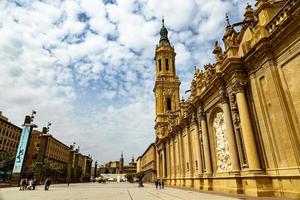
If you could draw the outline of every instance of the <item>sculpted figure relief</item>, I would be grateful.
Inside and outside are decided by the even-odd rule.
[[[223,53],[222,49],[219,44],[217,40],[215,43],[215,49],[213,50],[213,54],[215,54],[216,61],[218,62],[222,60],[223,58]]]
[[[213,123],[213,126],[215,130],[217,141],[216,151],[217,157],[217,171],[220,172],[224,172],[229,171],[232,169],[229,152],[228,141],[225,131],[226,127],[225,126],[224,117],[224,113],[222,112],[218,112],[220,113],[217,113]]]

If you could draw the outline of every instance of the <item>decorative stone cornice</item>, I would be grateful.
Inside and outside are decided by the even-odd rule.
[[[271,33],[278,29],[278,27],[286,21],[287,21],[293,11],[296,10],[299,5],[300,4],[298,0],[289,0],[272,19],[267,25],[266,28],[269,33]]]

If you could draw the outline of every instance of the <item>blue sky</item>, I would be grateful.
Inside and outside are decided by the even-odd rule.
[[[176,60],[177,71],[181,81],[181,95],[189,88],[195,65],[200,68],[209,62],[215,62],[212,53],[214,40],[221,40],[226,23],[225,12],[229,15],[232,22],[237,22],[242,20],[247,1],[197,0],[174,1],[162,0],[106,0],[70,1],[50,0],[48,1],[2,1],[0,9],[0,110],[9,120],[17,125],[21,125],[26,114],[30,114],[33,108],[37,111],[36,121],[40,130],[49,120],[53,124],[50,130],[53,135],[68,145],[74,141],[80,146],[81,152],[92,155],[94,159],[102,163],[120,158],[120,151],[124,152],[126,163],[133,156],[138,157],[155,138],[154,129],[154,97],[152,91],[155,79],[155,68],[153,60],[155,47],[159,40],[159,32],[161,25],[161,16],[165,17],[166,25],[169,30],[169,38],[177,53]],[[248,2],[253,5],[254,0]]]

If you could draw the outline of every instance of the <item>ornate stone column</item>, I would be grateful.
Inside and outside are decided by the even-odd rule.
[[[169,147],[170,149],[169,141],[166,142],[166,147],[165,151],[166,155],[165,158],[166,156],[166,162],[165,160],[166,164],[166,175],[167,179],[170,179],[170,176],[171,172],[170,174],[171,169],[170,164],[170,158],[171,160],[170,154]]]
[[[251,170],[260,170],[261,168],[255,138],[252,125],[249,111],[245,94],[244,89],[244,85],[240,82],[235,82],[233,86],[233,90],[236,95],[237,104],[238,106],[238,110],[240,115],[240,119],[243,137],[244,139],[245,148],[248,160],[249,168]]]
[[[166,178],[166,169],[165,154],[165,148],[164,146],[162,150],[161,151],[162,161],[161,165],[162,163],[162,177],[160,178]]]
[[[210,149],[208,133],[206,119],[205,113],[202,111],[200,111],[199,116],[201,122],[201,126],[203,141],[204,154],[205,160],[205,172],[208,174],[212,173],[212,167],[211,158]]]
[[[171,169],[172,167],[171,172],[171,178],[174,179],[175,179],[176,175],[176,161],[175,148],[174,137],[172,137],[171,140],[171,150],[170,148],[171,152]]]
[[[181,160],[179,146],[179,136],[177,131],[177,135],[176,133],[174,140],[175,138],[174,142],[175,150],[175,162],[176,166],[175,164],[176,172],[175,176],[176,178],[176,185],[179,185],[179,181],[178,180],[181,176]]]
[[[198,175],[203,173],[202,166],[202,160],[200,150],[200,146],[199,131],[198,122],[194,113],[193,117],[192,122],[195,129],[194,136],[194,144],[193,148],[195,149],[194,162],[197,161],[198,163],[198,168],[197,170],[195,165],[195,170],[194,177],[198,177]]]
[[[228,140],[228,142],[230,157],[232,167],[232,171],[238,171],[240,170],[238,154],[237,147],[236,143],[235,138],[232,120],[230,108],[228,98],[226,94],[226,91],[222,90],[221,89],[220,97],[220,101],[222,104],[224,114],[224,118],[225,124],[226,129],[225,129]]]
[[[157,149],[156,151],[156,167],[157,179],[161,178],[160,175],[161,171],[160,173],[160,162],[159,153]]]
[[[193,185],[193,178],[192,180],[194,173],[193,157],[192,152],[191,135],[190,128],[190,124],[185,124],[185,127],[184,127],[186,135],[185,136],[186,143],[184,143],[184,144],[188,145],[184,147],[185,150],[186,162],[185,164],[187,168],[186,173],[186,177],[185,186],[190,187],[194,186]]]
[[[180,166],[180,172],[181,184],[179,185],[184,186],[185,170],[185,159],[183,145],[182,135],[182,131],[181,130],[178,134],[178,142],[179,150],[180,154],[179,152]]]

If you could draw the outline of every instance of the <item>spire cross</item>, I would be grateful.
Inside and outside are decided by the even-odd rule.
[[[231,26],[229,18],[228,13],[226,13],[226,17],[227,25],[230,26]]]

